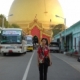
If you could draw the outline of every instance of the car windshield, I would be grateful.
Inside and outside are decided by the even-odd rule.
[[[21,43],[21,36],[2,36],[1,43],[2,44],[12,44],[17,43]]]
[[[27,40],[27,44],[32,44],[33,43],[32,40]]]
[[[15,44],[13,43],[18,44],[16,43],[20,44],[21,42],[21,36],[20,31],[18,35],[18,33],[16,34],[17,33],[13,34],[9,34],[10,31],[8,31],[4,33],[4,30],[1,36],[1,44]],[[12,32],[12,31],[11,30],[11,32]],[[8,33],[7,34],[7,32],[8,32]]]
[[[60,45],[56,42],[51,42],[49,46],[58,47]]]

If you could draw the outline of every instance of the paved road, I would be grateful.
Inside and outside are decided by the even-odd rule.
[[[21,55],[15,55],[5,56],[7,57],[0,56],[0,80],[39,80],[38,77],[39,77],[37,63],[37,57],[36,57],[37,55],[35,50],[34,53],[30,52],[27,52],[27,54]],[[80,72],[75,69],[65,62],[51,54],[52,58],[53,65],[50,67],[49,66],[48,75],[48,80],[80,80]],[[25,79],[26,78],[28,79]]]

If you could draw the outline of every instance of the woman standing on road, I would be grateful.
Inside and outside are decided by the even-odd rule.
[[[37,54],[38,52],[38,60],[39,72],[40,80],[47,80],[47,76],[48,66],[51,66],[52,62],[51,64],[51,59],[48,46],[47,43],[47,39],[46,38],[42,38],[41,43],[42,43],[38,49]],[[45,63],[45,59],[49,59],[47,60],[46,61],[48,62]],[[46,64],[49,63],[49,65]]]

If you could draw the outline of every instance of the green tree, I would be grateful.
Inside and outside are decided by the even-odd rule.
[[[2,25],[2,21],[3,15],[1,13],[0,18],[0,28]]]
[[[56,24],[52,30],[53,30],[53,36],[54,36],[65,29],[65,28],[64,24],[58,24],[57,26]]]
[[[20,28],[20,26],[16,24],[12,24],[11,27],[12,28]]]
[[[10,27],[10,25],[5,16],[1,14],[0,15],[0,27],[2,27],[2,22],[4,17],[4,27],[7,27],[5,28]]]

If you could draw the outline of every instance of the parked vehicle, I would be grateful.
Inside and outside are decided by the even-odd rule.
[[[26,42],[25,38],[25,34],[22,29],[18,28],[4,28],[3,30],[2,28],[1,35],[1,45],[0,43],[1,54],[5,55],[9,53],[26,53],[26,45],[25,47]]]
[[[59,53],[60,49],[59,47],[59,43],[57,42],[50,42],[49,47],[51,52],[54,52]]]
[[[1,45],[1,36],[2,28],[0,26],[0,47]],[[1,47],[0,49],[0,54],[1,52]]]
[[[33,36],[31,35],[26,35],[26,39],[25,37],[27,43],[26,46],[26,50],[29,51],[33,51]]]

